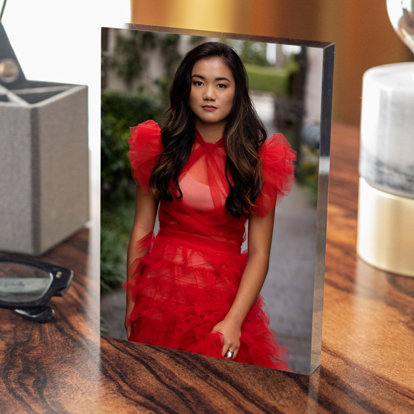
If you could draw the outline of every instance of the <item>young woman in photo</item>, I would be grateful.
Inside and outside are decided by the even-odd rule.
[[[269,329],[269,318],[263,310],[264,302],[259,294],[268,270],[276,202],[289,190],[293,177],[294,152],[281,133],[267,139],[265,130],[252,105],[248,92],[246,72],[240,59],[231,47],[221,43],[207,42],[191,50],[182,61],[174,78],[170,93],[170,107],[168,118],[162,127],[153,121],[147,121],[131,129],[129,158],[137,185],[135,217],[128,249],[128,279],[124,286],[127,291],[126,327],[129,340],[285,370],[288,365],[288,350],[277,343],[275,333]],[[240,251],[248,220],[248,252]],[[153,231],[158,210],[160,229],[155,237]]]

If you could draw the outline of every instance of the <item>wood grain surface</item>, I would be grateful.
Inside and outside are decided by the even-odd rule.
[[[321,368],[309,377],[177,351],[99,337],[99,267],[95,236],[90,229],[84,229],[44,255],[41,259],[72,268],[75,272],[73,283],[65,297],[52,299],[57,314],[54,323],[40,324],[27,321],[7,309],[0,309],[1,327],[0,350],[0,413],[257,413],[414,413],[414,335],[413,331],[414,279],[384,272],[367,265],[357,257],[356,251],[358,128],[335,124],[332,133],[332,149],[327,238],[326,270]]]

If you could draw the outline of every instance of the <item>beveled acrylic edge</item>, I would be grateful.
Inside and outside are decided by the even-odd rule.
[[[322,87],[320,121],[320,147],[319,160],[318,183],[317,217],[316,232],[316,246],[315,259],[314,282],[313,314],[312,323],[310,374],[317,369],[320,364],[321,355],[322,339],[323,299],[324,291],[326,243],[327,216],[329,181],[330,159],[331,127],[333,80],[334,56],[335,45],[332,43],[323,46]]]
[[[300,39],[266,36],[255,35],[238,33],[197,30],[174,27],[160,26],[155,26],[131,23],[131,24],[126,25],[125,29],[139,30],[144,31],[154,31],[185,35],[209,37],[222,38],[230,38],[238,40],[245,40],[270,43],[280,43],[288,45],[294,45],[318,48],[326,48],[335,44],[332,42],[316,41]]]

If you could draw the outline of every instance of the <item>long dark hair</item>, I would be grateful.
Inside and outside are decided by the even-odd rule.
[[[247,75],[243,64],[236,52],[229,46],[223,43],[213,42],[207,42],[198,46],[187,53],[176,72],[170,92],[170,107],[167,120],[161,131],[161,138],[164,150],[152,172],[150,183],[152,193],[159,200],[171,201],[175,198],[181,198],[182,194],[178,181],[180,173],[191,153],[195,135],[195,124],[194,115],[189,105],[189,97],[191,89],[191,75],[194,64],[200,59],[216,56],[222,58],[224,63],[229,67],[235,80],[235,94],[232,109],[227,119],[224,132],[226,152],[227,153],[225,171],[230,188],[226,201],[226,209],[232,216],[237,217],[249,213],[254,202],[262,189],[262,180],[260,172],[260,159],[258,153],[261,146],[266,138],[266,131],[255,110],[249,96]],[[170,190],[171,181],[175,188],[174,195]]]

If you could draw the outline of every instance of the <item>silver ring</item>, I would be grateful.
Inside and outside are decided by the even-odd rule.
[[[231,359],[233,356],[234,352],[230,350],[227,350],[226,355],[225,353],[225,357]]]

